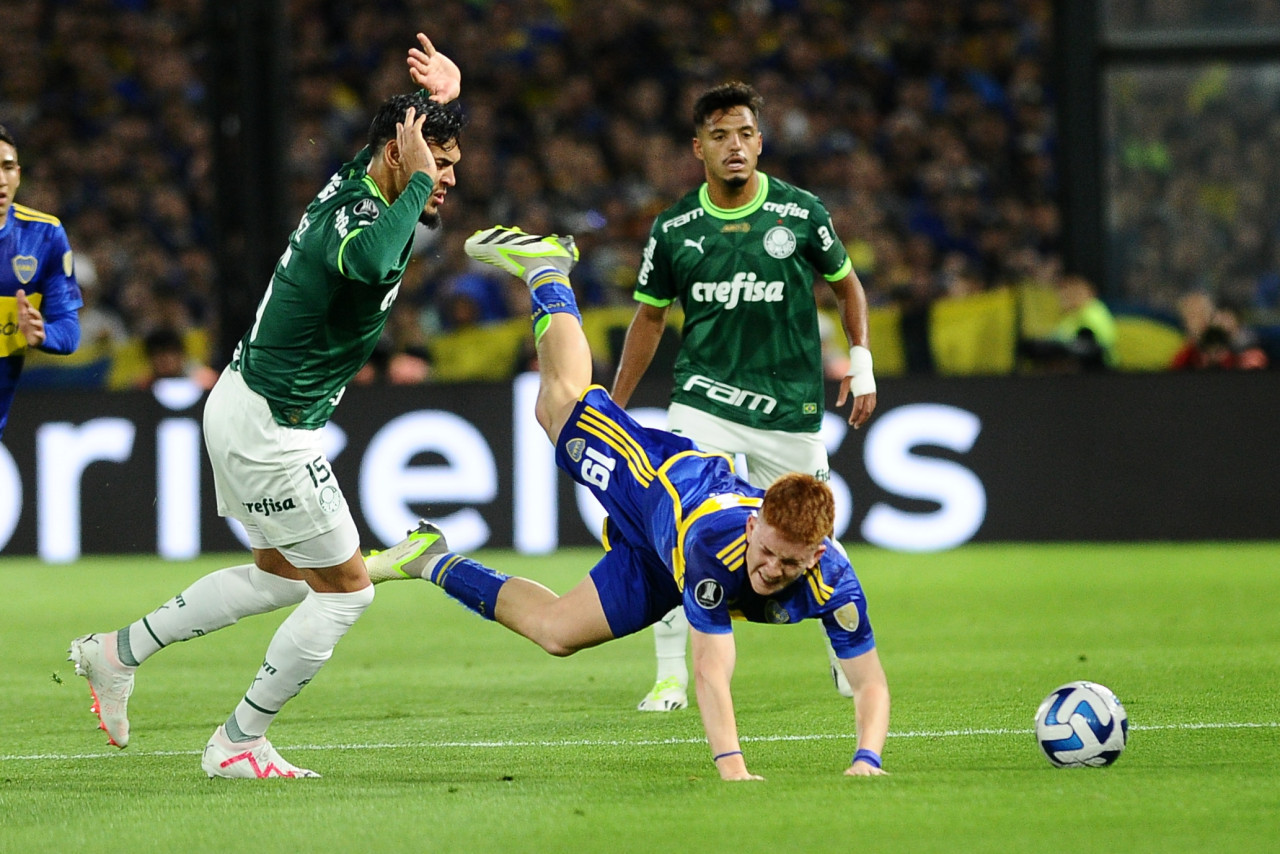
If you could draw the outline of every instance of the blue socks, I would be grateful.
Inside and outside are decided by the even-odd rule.
[[[440,557],[431,571],[429,580],[469,609],[486,619],[493,620],[496,601],[500,588],[510,578],[475,561],[453,553],[447,553]]]
[[[535,344],[539,342],[546,329],[551,315],[557,313],[571,313],[581,325],[582,320],[573,291],[566,276],[555,268],[546,268],[533,275],[529,282],[532,294],[532,318]]]

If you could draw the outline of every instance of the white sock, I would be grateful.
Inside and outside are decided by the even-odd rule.
[[[299,693],[330,657],[338,642],[374,599],[374,587],[369,586],[358,591],[346,593],[325,593],[311,592],[280,626],[271,641],[257,676],[232,715],[227,731],[235,730],[247,738],[262,736],[284,704]]]
[[[653,625],[657,666],[656,682],[673,676],[683,685],[688,686],[688,670],[686,660],[686,652],[689,629],[689,624],[682,607],[677,607],[670,612],[659,622]]]
[[[168,644],[201,636],[233,624],[241,618],[297,604],[305,598],[309,589],[305,582],[283,578],[248,564],[223,569],[200,578],[181,593],[152,612],[119,632],[117,636],[121,660],[127,664],[139,664]]]

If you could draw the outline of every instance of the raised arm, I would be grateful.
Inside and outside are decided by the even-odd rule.
[[[419,86],[431,93],[431,99],[444,105],[460,95],[461,74],[456,64],[446,56],[435,49],[430,40],[424,33],[418,33],[417,38],[422,48],[413,48],[409,50],[407,61],[411,78]]]
[[[722,780],[764,780],[762,776],[751,774],[747,769],[739,742],[730,688],[730,684],[736,660],[736,650],[732,633],[711,634],[691,629],[691,640],[697,701],[713,758]]]
[[[854,694],[857,745],[853,760],[844,773],[851,776],[871,776],[885,774],[879,765],[888,731],[890,715],[890,697],[886,676],[875,649],[849,659],[840,659],[840,663]]]
[[[669,306],[657,306],[640,302],[627,332],[610,396],[621,406],[626,406],[637,385],[653,359],[665,328]]]

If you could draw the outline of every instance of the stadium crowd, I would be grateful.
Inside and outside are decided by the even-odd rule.
[[[576,234],[584,255],[574,279],[583,308],[627,306],[652,216],[701,180],[700,163],[689,153],[691,99],[708,84],[747,79],[765,95],[763,170],[817,192],[832,214],[874,308],[892,308],[900,319],[908,370],[931,369],[927,324],[933,302],[1028,283],[1051,284],[1061,277],[1054,92],[1047,73],[1054,49],[1051,0],[870,0],[854,4],[819,0],[473,0],[342,4],[314,0],[287,3],[291,208],[300,212],[317,185],[362,144],[368,115],[385,96],[409,88],[403,56],[428,18],[433,39],[463,69],[465,180],[449,198],[445,237],[424,236],[403,285],[380,366],[391,376],[413,382],[431,377],[432,346],[444,334],[526,315],[528,292],[471,264],[461,249],[464,235],[495,222]],[[19,138],[24,157],[23,204],[60,216],[71,238],[85,299],[82,348],[109,356],[111,373],[86,374],[85,381],[127,388],[175,370],[204,378],[229,357],[211,344],[219,340],[211,227],[216,191],[212,170],[205,0],[18,0],[5,6],[5,47],[0,53],[0,117]],[[1280,245],[1264,217],[1280,175],[1266,152],[1280,130],[1275,89],[1231,99],[1228,81],[1167,91],[1134,84],[1112,119],[1119,187],[1113,199],[1125,280],[1117,300],[1171,313],[1187,292],[1222,293],[1238,305],[1276,308]],[[1202,115],[1186,117],[1186,99],[1200,93]],[[174,336],[184,341],[186,360],[172,358]],[[163,342],[170,358],[147,358]]]

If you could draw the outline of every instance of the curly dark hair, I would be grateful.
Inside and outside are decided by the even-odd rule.
[[[751,85],[738,81],[718,85],[706,91],[696,100],[693,110],[693,119],[695,132],[713,115],[738,106],[746,106],[758,120],[763,101],[761,96]]]
[[[0,142],[4,142],[16,148],[16,143],[12,135],[4,125],[0,123]]]
[[[414,108],[417,115],[427,115],[422,128],[424,138],[442,148],[452,148],[456,143],[466,120],[460,110],[431,100],[425,90],[411,94],[395,95],[385,101],[379,108],[369,128],[367,142],[372,150],[379,149],[396,136],[396,125],[403,120],[409,108]]]

